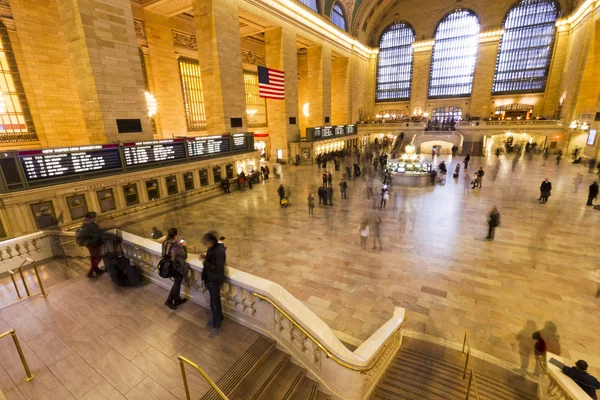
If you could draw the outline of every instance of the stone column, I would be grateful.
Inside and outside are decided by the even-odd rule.
[[[99,143],[120,140],[152,139],[152,129],[147,113],[144,92],[145,86],[135,32],[131,4],[125,1],[107,0],[57,0],[61,21],[63,25],[67,43],[68,57],[76,78],[86,126],[92,143]],[[117,119],[140,119],[142,124],[142,132],[119,134],[117,128]]]
[[[310,115],[308,121],[309,127],[327,125],[331,125],[331,119],[329,123],[325,122],[325,117],[331,118],[331,61],[332,61],[330,48],[323,46],[314,46],[309,48],[307,53],[308,75],[308,95],[310,107]]]
[[[285,75],[285,100],[267,99],[267,112],[271,151],[270,152],[273,161],[277,156],[277,149],[283,149],[283,159],[286,160],[290,156],[295,158],[295,154],[288,155],[288,142],[299,142],[298,99],[298,64],[296,42],[296,34],[285,30],[279,27],[265,31],[265,50],[267,67],[278,70],[283,71]],[[296,118],[296,124],[290,124],[290,118]]]
[[[184,135],[187,131],[186,121],[179,69],[173,39],[173,34],[169,22],[169,18],[164,15],[144,10],[144,21],[147,34],[148,48],[148,66],[147,71],[149,82],[151,82],[152,92],[156,99],[158,107],[158,112],[155,118],[158,138],[170,138],[174,136]]]
[[[433,40],[427,40],[413,43],[414,58],[413,63],[413,68],[412,85],[409,114],[414,113],[418,109],[425,113],[428,96],[428,89],[432,56]]]
[[[480,36],[478,53],[475,66],[472,90],[470,100],[470,108],[468,112],[471,116],[475,116],[484,118],[489,116],[496,63],[500,39],[502,31],[500,29],[482,33]]]
[[[239,8],[236,0],[193,0],[193,9],[196,26],[199,57],[202,79],[202,89],[207,120],[207,129],[209,134],[244,132],[247,128],[246,108],[239,25]],[[242,127],[232,127],[232,122],[240,120]]]
[[[332,60],[331,85],[331,125],[342,125],[350,123],[350,110],[351,102],[349,97],[350,69],[349,58],[338,56],[336,59]]]
[[[566,59],[568,52],[570,33],[568,25],[562,25],[557,27],[556,37],[553,52],[543,103],[542,115],[548,117],[552,116],[557,112],[559,100],[562,95],[559,91]]]
[[[306,128],[310,127],[310,114],[312,110],[310,110],[311,104],[309,100],[308,64],[308,57],[307,53],[301,53],[297,55],[298,61],[298,118],[300,134],[300,137],[306,137]],[[309,115],[305,115],[304,105],[308,105],[308,109]]]
[[[374,93],[370,92],[367,88],[372,87],[375,77],[367,72],[370,60],[366,60],[355,55],[352,55],[350,59],[351,66],[349,83],[351,88],[351,94],[349,99],[350,103],[351,113],[349,117],[349,122],[352,123],[358,122],[362,113],[363,119],[367,114],[366,106],[374,103]]]

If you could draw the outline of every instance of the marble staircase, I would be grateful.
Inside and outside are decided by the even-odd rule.
[[[451,349],[435,344],[415,339],[405,337],[400,351],[375,390],[370,400],[461,400],[466,398],[468,382],[468,374],[466,380],[462,380],[465,358],[461,356],[460,351]],[[537,383],[527,380],[519,375],[507,370],[480,360],[472,359],[479,391],[479,400],[535,400],[537,396]],[[476,399],[473,387],[469,399]]]

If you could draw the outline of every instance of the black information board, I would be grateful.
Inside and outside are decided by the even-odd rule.
[[[48,179],[76,175],[105,170],[120,169],[121,164],[118,145],[114,144],[106,145],[95,145],[48,149],[18,151],[18,157],[20,158],[27,181],[35,181],[41,179]]]
[[[324,126],[322,132],[322,137],[329,137],[333,136],[333,127],[331,126]]]
[[[189,157],[194,157],[207,156],[215,154],[229,152],[230,150],[230,146],[229,137],[215,136],[210,136],[208,137],[202,137],[188,138],[187,147],[188,145],[188,153]]]
[[[232,138],[232,147],[233,151],[244,150],[248,148],[248,138],[249,137],[244,134],[234,134]]]
[[[350,125],[324,126],[310,128],[306,128],[307,135],[308,141],[324,139],[329,138],[346,136],[355,135],[357,132],[356,126],[352,124]]]
[[[186,157],[185,152],[184,139],[169,139],[165,140],[125,143],[123,149],[126,166],[131,166],[157,163],[172,160],[183,159]]]

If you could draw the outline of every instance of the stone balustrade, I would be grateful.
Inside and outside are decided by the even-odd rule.
[[[278,346],[290,355],[307,370],[309,375],[320,382],[323,390],[333,393],[336,398],[351,400],[367,399],[400,348],[406,318],[404,308],[396,308],[393,317],[388,321],[354,351],[350,351],[335,335],[331,328],[302,303],[279,284],[232,268],[228,268],[227,278],[221,292],[224,312],[232,319],[275,340]],[[10,269],[27,257],[39,261],[55,256],[79,257],[86,254],[86,250],[73,244],[75,234],[71,232],[39,232],[0,243],[1,256],[0,271]],[[134,264],[141,268],[145,276],[155,283],[169,289],[172,282],[159,276],[156,267],[161,255],[161,243],[122,231],[112,231],[121,241],[121,247],[125,256]],[[198,254],[189,254],[188,263],[190,267],[189,284],[184,285],[184,292],[189,299],[208,308],[209,304],[208,292],[201,285],[200,277],[203,265]],[[70,245],[60,246],[60,242],[70,242]],[[106,250],[112,251],[112,245],[108,244]],[[257,294],[267,299],[262,301]]]
[[[573,380],[564,374],[562,372],[557,366],[547,363],[544,374],[542,374],[538,388],[538,398],[541,400],[592,400]],[[547,360],[554,358],[564,363],[563,358],[551,353],[547,353]]]

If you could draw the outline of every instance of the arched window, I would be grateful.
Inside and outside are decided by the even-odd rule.
[[[504,22],[504,32],[501,39],[497,60],[493,89],[494,94],[544,92],[547,78],[552,55],[555,32],[555,22],[559,12],[557,5],[553,0],[522,0],[509,11]]]
[[[433,50],[430,75],[429,92],[429,98],[452,97],[469,96],[471,92],[479,39],[480,25],[477,17],[471,10],[459,9],[449,14],[439,23],[434,36],[435,41]]]
[[[415,40],[415,33],[412,27],[408,24],[404,22],[396,22],[389,26],[382,35],[379,45],[377,76],[376,101],[389,101],[410,99],[411,92],[412,68],[413,64],[413,51],[412,44]]]
[[[317,0],[300,0],[300,2],[310,8],[314,11],[318,13],[319,12],[318,7]]]
[[[346,29],[346,23],[344,11],[341,5],[338,2],[333,5],[330,18],[331,22],[340,28],[345,31]]]
[[[7,143],[37,141],[38,138],[33,125],[33,121],[31,116],[13,52],[6,27],[0,22],[0,143]]]

